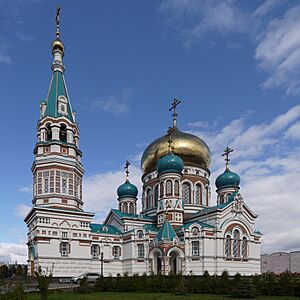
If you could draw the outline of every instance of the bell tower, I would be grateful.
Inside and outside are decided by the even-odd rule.
[[[53,57],[52,68],[52,76],[46,100],[41,102],[40,107],[40,118],[37,125],[37,141],[34,150],[35,159],[32,166],[33,180],[33,201],[34,206],[39,206],[62,209],[82,211],[82,179],[84,171],[81,161],[82,153],[79,149],[79,129],[75,119],[75,112],[73,112],[64,76],[65,68],[63,63],[63,59],[65,48],[60,36],[60,9],[58,6],[56,14],[56,37],[52,44],[52,53]]]

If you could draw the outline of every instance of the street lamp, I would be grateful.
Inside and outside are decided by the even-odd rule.
[[[101,274],[100,272],[101,276],[102,278],[103,276],[103,261],[104,261],[103,257],[103,253],[102,251],[100,255],[101,269]]]

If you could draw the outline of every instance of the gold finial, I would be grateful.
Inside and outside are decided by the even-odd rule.
[[[56,13],[56,36],[58,40],[60,36],[60,8],[61,7],[57,6]]]
[[[129,166],[130,164],[128,160],[126,160],[125,167],[124,168],[126,171],[126,181],[128,181],[129,173]]]
[[[229,154],[234,151],[234,150],[228,147],[226,147],[223,154],[221,155],[224,156],[225,156],[226,168],[226,170],[229,170],[229,163],[230,159],[229,158]]]
[[[177,126],[177,115],[176,110],[177,104],[178,106],[181,102],[181,100],[179,100],[175,98],[174,98],[171,108],[168,110],[171,111],[173,110],[173,115],[172,113],[173,119],[173,128],[176,128]]]

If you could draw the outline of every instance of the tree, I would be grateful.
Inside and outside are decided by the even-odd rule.
[[[41,266],[38,266],[37,270],[34,272],[36,279],[37,277],[38,286],[37,286],[40,292],[41,300],[47,300],[48,298],[49,290],[49,286],[51,282],[53,275],[53,271],[54,265],[50,268],[51,269],[47,268],[44,270],[42,270]]]

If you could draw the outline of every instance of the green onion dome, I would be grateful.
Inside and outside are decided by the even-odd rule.
[[[138,191],[137,187],[129,182],[129,180],[126,180],[124,184],[120,185],[117,190],[118,197],[121,198],[129,197],[132,198],[136,198],[138,193]]]
[[[175,155],[172,153],[168,153],[168,154],[160,158],[157,163],[156,168],[158,175],[160,175],[164,173],[181,173],[183,169],[184,165],[183,161],[179,156]]]
[[[229,169],[226,169],[225,172],[218,176],[215,182],[215,184],[217,188],[218,189],[226,187],[238,187],[240,183],[240,178],[238,174],[230,171]]]

